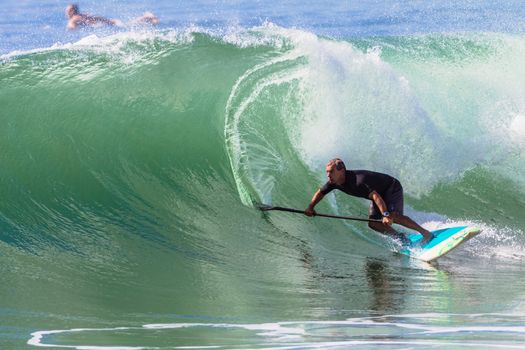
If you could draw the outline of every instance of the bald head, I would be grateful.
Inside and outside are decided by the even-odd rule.
[[[344,162],[338,158],[334,158],[327,163],[326,168],[326,172],[329,182],[341,185],[345,182],[346,172],[346,168]]]
[[[346,170],[346,167],[343,161],[339,158],[334,158],[327,163],[327,168],[328,166],[332,167],[335,166],[336,170]]]

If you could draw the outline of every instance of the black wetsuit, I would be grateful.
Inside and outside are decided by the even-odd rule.
[[[387,207],[387,211],[403,214],[403,189],[399,181],[390,175],[364,170],[346,170],[345,179],[345,183],[341,186],[327,182],[325,185],[320,188],[320,192],[325,195],[334,189],[340,190],[350,195],[368,199],[370,200],[370,195],[374,190],[382,197]],[[381,219],[382,213],[372,200],[369,210],[369,218]]]

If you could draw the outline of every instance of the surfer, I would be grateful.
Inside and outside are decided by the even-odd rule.
[[[392,224],[395,223],[416,231],[424,236],[422,245],[432,238],[432,234],[403,213],[403,189],[399,181],[393,177],[385,174],[364,170],[347,170],[343,160],[336,158],[329,161],[326,166],[326,170],[328,181],[320,188],[315,193],[309,205],[304,212],[306,216],[312,216],[316,215],[314,208],[326,195],[334,189],[340,190],[350,195],[371,200],[369,211],[369,218],[381,220],[383,222],[369,222],[369,227],[378,232],[406,241],[406,237],[392,228]]]
[[[65,12],[68,19],[67,29],[75,29],[79,26],[95,26],[100,25],[119,26],[123,26],[123,22],[117,19],[111,19],[99,16],[94,16],[89,14],[81,13],[79,10],[78,5],[74,4],[69,4],[66,8]],[[132,24],[150,24],[155,25],[159,23],[158,19],[153,13],[149,12],[145,12],[144,15],[131,21]]]

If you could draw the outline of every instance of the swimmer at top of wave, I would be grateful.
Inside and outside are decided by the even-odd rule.
[[[121,20],[108,18],[100,16],[96,16],[80,12],[77,4],[71,4],[66,7],[65,13],[68,19],[67,28],[72,30],[79,27],[108,25],[109,26],[124,26],[124,24]],[[159,23],[159,19],[151,12],[145,12],[143,16],[133,19],[128,23],[132,25],[138,25],[145,24],[156,25]]]

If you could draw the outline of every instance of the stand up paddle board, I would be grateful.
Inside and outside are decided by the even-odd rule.
[[[410,241],[398,252],[400,253],[424,261],[429,262],[438,258],[448,253],[455,248],[481,232],[480,228],[469,226],[459,226],[432,231],[433,238],[421,247],[420,242],[423,238],[421,234],[411,233],[405,234]]]

